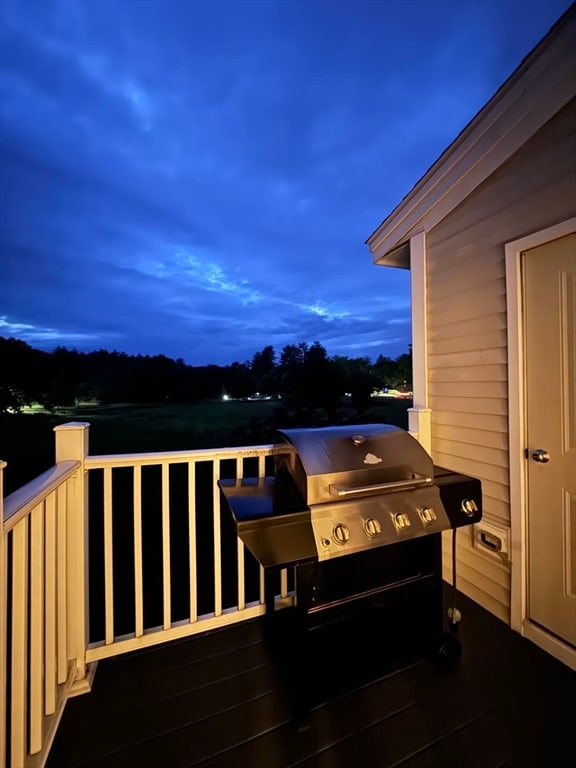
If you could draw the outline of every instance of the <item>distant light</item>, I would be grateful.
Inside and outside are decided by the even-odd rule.
[[[230,399],[228,395],[226,394],[225,393],[222,397],[222,400],[227,401]]]

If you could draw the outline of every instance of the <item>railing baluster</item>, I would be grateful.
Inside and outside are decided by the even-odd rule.
[[[57,530],[56,534],[57,558],[57,684],[65,683],[68,674],[67,611],[67,560],[66,553],[67,531],[67,492],[66,485],[62,485],[57,488],[56,500]]]
[[[169,497],[170,493],[169,476],[169,464],[162,464],[162,534],[163,556],[163,627],[166,631],[171,625],[171,575],[170,552],[170,514]]]
[[[52,715],[56,708],[56,613],[55,608],[57,604],[56,591],[56,502],[54,491],[46,498],[45,505],[45,637],[45,654],[44,658],[45,672],[45,715]]]
[[[3,486],[3,473],[6,463],[0,460],[0,768],[5,768],[6,763],[7,735],[7,725],[6,721],[7,709],[7,636],[8,618],[7,614],[8,596],[8,589],[7,546],[9,533],[4,531]]]
[[[0,528],[0,576],[2,580],[0,584],[0,768],[5,768],[6,763],[7,737],[7,724],[6,720],[7,712],[7,623],[7,597],[8,575],[6,550],[7,546],[7,539],[10,534],[5,534]]]
[[[43,629],[44,593],[44,504],[42,503],[33,509],[30,516],[30,655],[29,710],[30,719],[29,728],[29,750],[32,755],[38,752],[42,749],[42,724],[44,704],[43,687],[43,676],[44,634]]]
[[[134,574],[135,596],[135,636],[139,637],[143,635],[143,577],[142,554],[142,500],[141,465],[135,465],[133,475],[133,501],[134,505],[133,514],[134,536]]]
[[[262,565],[260,565],[259,570],[259,601],[261,605],[265,605],[265,573],[264,569]]]
[[[213,522],[214,544],[214,615],[219,616],[222,612],[222,585],[221,562],[221,538],[220,515],[220,494],[217,482],[220,476],[220,460],[214,457],[213,464]]]
[[[280,573],[280,597],[283,599],[287,598],[288,594],[288,572],[286,568],[283,568]],[[290,460],[293,460],[293,455],[291,455]]]
[[[283,599],[287,597],[288,593],[288,576],[287,569],[283,568],[280,573],[280,597]]]
[[[196,506],[195,473],[196,462],[192,461],[188,461],[188,515],[189,537],[189,583],[190,605],[190,623],[197,622],[197,573],[196,544]]]
[[[237,576],[238,590],[237,605],[239,610],[243,610],[245,607],[245,568],[244,545],[240,538],[237,536]],[[236,460],[236,476],[239,481],[244,477],[244,463],[242,457],[238,457]]]
[[[259,578],[260,604],[264,605],[265,601],[265,573],[264,569],[262,565],[260,565],[259,572]],[[258,455],[258,479],[265,476],[265,455]]]
[[[28,516],[19,521],[13,530],[12,587],[12,638],[11,683],[12,692],[11,703],[11,766],[23,766],[25,759],[27,730],[26,726],[27,686],[27,649],[28,621]]]
[[[113,556],[112,501],[112,470],[109,466],[104,469],[104,569],[105,591],[105,643],[108,645],[113,643],[114,639],[114,601],[113,578]]]

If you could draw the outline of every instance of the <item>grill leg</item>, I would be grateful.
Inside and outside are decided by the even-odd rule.
[[[308,591],[314,571],[313,567],[307,566],[295,566],[295,582],[296,604],[291,617],[291,623],[290,642],[292,647],[291,658],[291,682],[292,721],[299,731],[307,730],[310,726],[309,720],[311,708],[313,675],[312,662],[312,647],[308,614]]]
[[[264,620],[264,641],[278,674],[283,692],[288,706],[293,724],[301,731],[308,728],[311,705],[311,689],[310,640],[307,613],[302,604],[275,612],[275,596],[277,585],[277,570],[266,568],[264,576],[264,597],[266,610]],[[299,575],[299,569],[295,568],[295,577],[297,582]],[[296,592],[298,595],[298,588],[296,583]]]
[[[306,613],[297,608],[294,615],[292,642],[294,648],[292,665],[292,721],[299,731],[306,730],[310,727],[309,721],[311,708],[312,688],[311,647],[309,628]]]
[[[275,578],[274,578],[276,571],[268,568],[264,573],[264,594],[266,617],[267,621],[273,618],[275,610]]]

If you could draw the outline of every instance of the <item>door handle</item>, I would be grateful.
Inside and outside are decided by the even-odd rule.
[[[550,460],[550,455],[548,451],[544,449],[535,449],[531,454],[532,460],[538,463],[548,463]]]

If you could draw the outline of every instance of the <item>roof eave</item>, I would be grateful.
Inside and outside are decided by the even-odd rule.
[[[399,251],[417,231],[429,231],[527,141],[547,121],[576,95],[576,51],[573,42],[576,37],[576,4],[573,4],[520,64],[494,95],[466,126],[409,192],[366,240],[375,264],[388,266],[407,267],[405,251]]]

